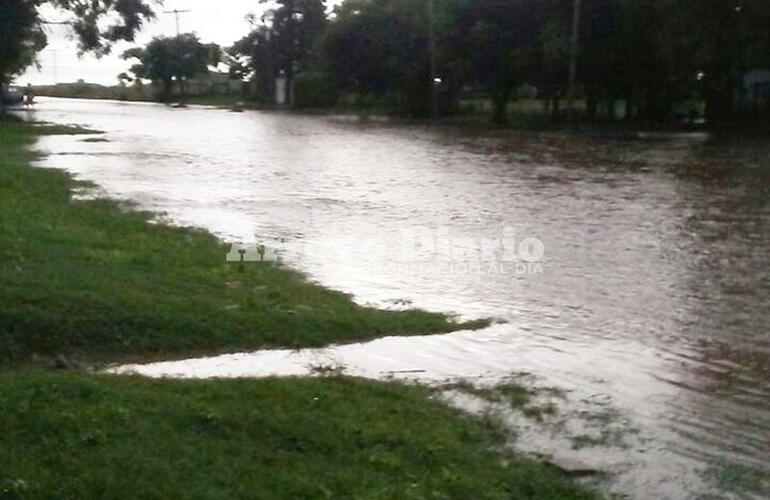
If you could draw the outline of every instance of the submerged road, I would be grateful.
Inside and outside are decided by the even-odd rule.
[[[39,164],[68,170],[80,178],[95,181],[106,194],[161,212],[171,223],[204,227],[230,241],[261,242],[280,248],[287,263],[323,284],[352,294],[357,301],[387,307],[418,307],[470,317],[493,317],[502,321],[486,330],[420,338],[394,338],[318,351],[260,353],[148,366],[139,370],[150,375],[229,376],[305,373],[312,360],[331,360],[358,374],[383,377],[391,373],[427,381],[469,376],[489,383],[525,371],[544,384],[566,388],[572,406],[564,414],[611,407],[633,440],[569,452],[618,473],[613,489],[637,498],[688,498],[705,494],[724,470],[755,476],[770,472],[770,143],[757,140],[715,140],[698,134],[642,139],[580,134],[512,132],[470,134],[436,128],[262,112],[231,113],[211,108],[172,109],[158,105],[42,98],[32,118],[59,123],[74,123],[105,131],[107,142],[85,142],[83,136],[43,137],[38,148],[48,153]],[[522,437],[522,446],[543,450],[557,445],[532,433]]]

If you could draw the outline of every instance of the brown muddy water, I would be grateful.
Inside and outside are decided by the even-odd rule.
[[[152,376],[197,377],[241,377],[308,373],[313,365],[341,366],[352,375],[402,378],[431,383],[467,379],[478,385],[492,385],[515,375],[533,386],[563,388],[554,413],[541,422],[498,407],[520,429],[517,448],[559,459],[574,459],[611,474],[602,485],[609,491],[633,498],[760,498],[767,494],[770,454],[770,142],[692,134],[640,138],[558,133],[508,132],[471,134],[425,127],[261,112],[234,113],[207,108],[171,109],[159,105],[41,99],[33,118],[58,123],[74,123],[105,131],[108,142],[85,142],[83,136],[42,138],[38,148],[48,153],[40,165],[66,169],[80,178],[95,181],[106,194],[161,212],[172,223],[205,227],[228,241],[261,242],[279,248],[286,263],[324,285],[351,293],[357,301],[387,307],[413,306],[471,317],[493,317],[500,321],[486,330],[415,338],[390,337],[363,344],[304,351],[273,351],[119,368]],[[467,394],[449,391],[447,398],[473,412],[490,406]],[[504,253],[525,241],[531,258],[542,242],[542,257],[533,263]],[[484,245],[505,240],[489,252]]]

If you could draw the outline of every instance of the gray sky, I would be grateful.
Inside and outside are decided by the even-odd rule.
[[[119,44],[114,47],[112,55],[98,59],[89,55],[77,58],[76,43],[68,38],[66,26],[51,26],[49,30],[49,46],[39,54],[40,70],[32,68],[15,80],[17,84],[24,85],[28,83],[39,84],[68,83],[81,79],[91,82],[113,85],[117,83],[117,75],[128,68],[132,63],[122,60],[119,56],[126,48],[146,43],[156,35],[175,35],[175,24],[174,15],[161,13],[163,10],[190,9],[190,13],[180,14],[180,27],[182,32],[195,31],[204,42],[213,42],[226,46],[248,33],[249,25],[244,19],[248,13],[261,11],[265,7],[257,0],[165,0],[164,6],[158,9],[158,18],[152,23],[147,25],[138,36],[136,44]],[[327,6],[341,3],[342,0],[327,0]],[[46,13],[46,18],[56,18],[55,14]]]

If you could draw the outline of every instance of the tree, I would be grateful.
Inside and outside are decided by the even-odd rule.
[[[254,29],[246,36],[239,40],[226,51],[227,58],[226,63],[232,76],[243,81],[250,81],[256,84],[258,97],[264,102],[272,102],[275,97],[275,78],[279,71],[273,57],[273,52],[271,44],[271,27],[264,24],[255,24]]]
[[[41,26],[36,5],[25,0],[4,0],[0,5],[0,91],[9,83],[12,76],[22,71],[34,62],[35,54],[46,45],[46,37]]]
[[[691,95],[698,96],[705,101],[708,122],[718,124],[736,116],[743,85],[743,76],[756,64],[763,65],[762,58],[754,58],[768,48],[768,26],[770,22],[770,2],[763,0],[707,0],[686,3],[675,0],[655,0],[659,14],[659,34],[656,52],[664,63],[669,88],[675,92],[672,101]]]
[[[286,79],[286,93],[285,102],[291,105],[293,101],[293,90],[294,76],[306,66],[316,42],[325,29],[326,19],[324,0],[275,0],[277,6],[272,12],[272,39],[273,59],[278,74],[284,75]],[[261,0],[266,3],[272,0]]]
[[[453,35],[455,48],[454,53],[469,62],[468,81],[489,91],[493,101],[493,122],[501,124],[507,120],[507,106],[514,89],[535,74],[542,52],[540,47],[544,25],[543,18],[543,2],[539,0],[468,0],[459,4]]]
[[[221,49],[217,44],[202,44],[195,34],[182,34],[177,37],[155,37],[145,48],[132,48],[123,53],[123,59],[135,59],[140,62],[129,69],[137,79],[148,79],[162,86],[161,99],[166,100],[171,99],[173,82],[176,81],[181,86],[185,80],[207,72],[209,67],[218,64],[221,59]]]
[[[46,46],[46,37],[43,29],[44,21],[40,15],[40,8],[45,5],[55,7],[68,16],[66,22],[70,26],[78,41],[80,52],[93,51],[99,56],[108,53],[112,43],[121,40],[133,40],[135,34],[147,20],[153,17],[153,12],[146,0],[92,0],[88,1],[58,0],[1,0],[0,5],[0,89],[9,83],[12,77],[34,63],[36,54]]]
[[[251,17],[253,28],[252,32],[234,44],[229,50],[231,73],[256,81],[263,98],[269,101],[275,97],[274,82],[276,77],[281,76],[286,77],[285,102],[292,105],[292,92],[295,74],[307,69],[311,62],[314,48],[325,29],[327,20],[324,0],[259,0],[271,7],[261,18]]]
[[[322,45],[322,52],[327,70],[339,88],[362,97],[372,97],[389,101],[396,108],[411,115],[426,116],[429,110],[431,77],[427,35],[428,29],[427,3],[421,0],[348,0],[335,10],[335,19],[331,22]]]

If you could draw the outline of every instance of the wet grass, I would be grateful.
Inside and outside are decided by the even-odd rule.
[[[444,315],[415,310],[389,311],[355,305],[349,296],[312,284],[296,272],[268,264],[250,264],[243,267],[225,262],[227,247],[208,232],[147,223],[155,214],[133,212],[110,200],[76,201],[71,194],[80,185],[63,171],[29,168],[32,155],[27,148],[40,133],[67,133],[67,127],[46,125],[35,127],[6,119],[0,123],[0,277],[0,365],[28,361],[36,356],[51,357],[62,355],[87,360],[134,360],[274,347],[298,348],[367,340],[389,334],[427,334],[485,326],[486,321],[459,324]]]
[[[487,421],[466,416],[430,398],[429,389],[390,383],[380,383],[335,376],[315,379],[265,379],[257,381],[167,381],[32,370],[0,374],[0,497],[29,499],[66,498],[267,498],[468,499],[592,499],[593,495],[550,467],[501,451],[495,444],[505,441],[501,429]]]
[[[632,425],[628,420],[619,410],[609,407],[604,407],[597,411],[583,412],[577,416],[577,421],[582,423],[582,432],[569,436],[574,450],[597,447],[611,447],[623,449],[631,448],[632,438],[639,436],[640,430]]]
[[[625,449],[630,447],[626,440],[627,435],[631,432],[623,429],[608,428],[599,430],[597,434],[580,434],[570,437],[572,448],[576,450],[588,448],[601,447],[615,447]]]
[[[77,125],[65,125],[45,123],[38,123],[30,125],[35,134],[40,135],[73,135],[96,134],[104,133],[97,130],[87,128]],[[3,125],[10,127],[14,125],[12,121],[3,122]],[[96,141],[99,139],[87,139],[91,141]]]
[[[722,491],[727,491],[739,493],[752,493],[770,496],[770,476],[758,469],[741,464],[734,463],[726,460],[721,460],[707,470],[705,476],[709,481]]]
[[[555,416],[558,412],[557,405],[552,401],[542,401],[542,396],[553,398],[564,398],[564,391],[554,388],[530,389],[514,379],[510,379],[493,386],[479,386],[467,380],[461,380],[440,386],[439,389],[445,391],[455,391],[473,396],[494,404],[501,405],[512,410],[519,411],[526,417],[542,423],[548,417]]]

